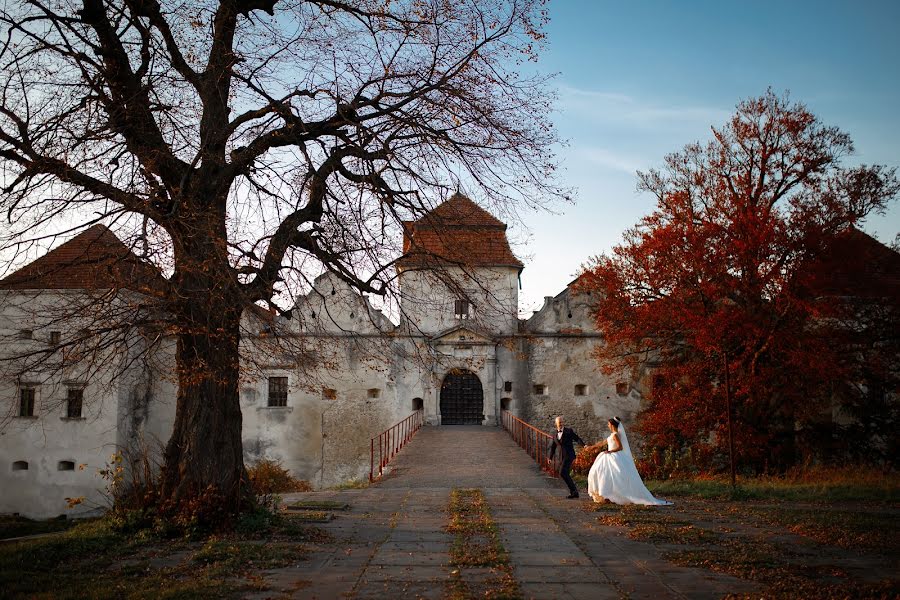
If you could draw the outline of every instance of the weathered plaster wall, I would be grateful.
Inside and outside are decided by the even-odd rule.
[[[107,502],[102,492],[107,484],[97,473],[107,465],[126,437],[123,407],[145,396],[148,380],[144,361],[131,361],[142,351],[142,340],[135,339],[123,354],[112,352],[94,357],[90,363],[67,369],[59,373],[35,369],[25,374],[20,381],[33,385],[36,391],[34,417],[18,416],[19,388],[17,378],[9,371],[0,381],[0,405],[3,419],[0,437],[0,513],[16,512],[32,518],[52,517],[62,514],[75,516],[91,512]],[[60,331],[64,335],[79,328],[78,320],[58,321],[59,309],[74,299],[72,292],[24,292],[4,292],[0,305],[0,336],[3,340],[3,352],[7,357],[26,351],[39,351],[49,346],[49,330]],[[82,418],[67,417],[66,397],[69,386],[84,388]],[[66,499],[84,496],[85,503],[68,510]],[[24,329],[35,331],[32,340],[19,340],[16,333]],[[74,469],[62,471],[63,461],[74,464]],[[27,463],[28,469],[17,469],[14,463]]]
[[[518,286],[516,269],[487,269],[481,287],[471,289],[472,297],[481,294],[471,320],[454,318],[455,291],[437,284],[420,273],[404,273],[404,318],[413,321],[397,326],[368,304],[367,300],[330,274],[317,279],[311,293],[297,303],[289,320],[249,310],[243,322],[241,405],[243,416],[242,439],[248,464],[264,458],[278,460],[296,476],[320,488],[368,477],[370,438],[412,413],[420,399],[428,424],[440,425],[440,385],[449,371],[466,368],[479,376],[484,396],[483,425],[497,425],[503,408],[548,431],[555,415],[562,415],[588,442],[605,438],[605,420],[615,414],[630,422],[641,401],[633,384],[617,391],[617,379],[598,372],[591,350],[602,341],[592,330],[589,314],[590,298],[574,295],[569,289],[551,299],[529,320],[520,324],[516,317]],[[11,422],[0,436],[0,486],[18,491],[3,495],[0,512],[33,507],[33,516],[53,516],[63,510],[65,496],[84,495],[99,499],[96,472],[117,448],[140,446],[162,448],[170,434],[174,420],[177,387],[174,378],[174,340],[164,340],[150,362],[131,371],[106,392],[88,390],[101,409],[83,422],[58,422],[58,414],[42,409],[37,419]],[[12,332],[33,320],[37,311],[19,308],[0,312],[0,326]],[[268,407],[268,377],[288,377],[287,407]],[[88,464],[84,471],[58,472],[54,470],[59,459]],[[11,462],[27,458],[31,456],[29,472],[11,471]],[[432,302],[414,303],[416,296],[424,296]],[[546,393],[536,394],[535,385],[545,385]],[[14,388],[6,406],[14,409]],[[585,385],[583,396],[575,389]]]
[[[507,335],[515,333],[517,326],[518,294],[518,269],[505,267],[483,267],[474,272],[456,268],[449,268],[438,274],[424,271],[403,271],[400,276],[400,287],[403,318],[412,330],[431,335],[443,332],[460,324],[460,320],[454,316],[455,300],[465,298],[472,303],[470,325],[476,329],[496,334]]]
[[[590,316],[591,296],[567,289],[557,296],[545,298],[545,305],[525,323],[526,384],[515,388],[524,400],[520,409],[522,418],[545,430],[552,430],[554,417],[561,416],[588,444],[599,441],[607,437],[606,420],[617,415],[627,423],[631,423],[640,406],[641,396],[627,374],[611,377],[601,373],[592,352],[603,340],[594,330]],[[544,386],[544,394],[537,393],[536,386]]]

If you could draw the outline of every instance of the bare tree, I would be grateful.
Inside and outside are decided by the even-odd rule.
[[[220,0],[160,2],[153,0],[34,2],[8,3],[1,13],[0,150],[4,195],[0,202],[9,223],[3,250],[10,252],[61,228],[76,230],[100,221],[136,232],[134,247],[169,274],[156,292],[170,334],[177,336],[178,403],[174,431],[165,451],[163,501],[174,508],[210,489],[239,506],[243,476],[238,380],[240,315],[249,304],[269,302],[309,265],[320,265],[364,293],[385,294],[392,285],[401,221],[419,217],[460,184],[504,212],[523,205],[538,206],[565,194],[553,181],[556,135],[547,117],[552,99],[543,76],[527,74],[541,47],[547,15],[540,0],[465,0],[453,3],[430,0]]]

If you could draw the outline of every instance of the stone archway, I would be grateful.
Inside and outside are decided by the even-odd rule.
[[[469,371],[460,369],[450,371],[443,380],[440,393],[440,412],[442,425],[450,425],[481,424],[484,418],[484,401],[482,385],[478,376]]]

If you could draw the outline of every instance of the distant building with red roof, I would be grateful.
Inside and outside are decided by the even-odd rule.
[[[164,281],[159,269],[136,255],[111,231],[103,224],[96,224],[35,260],[0,280],[0,289],[11,290],[39,289],[48,290],[79,289],[117,289],[121,288],[148,293],[158,290]]]
[[[900,298],[900,253],[880,242],[859,229],[851,226],[838,234],[831,240],[822,256],[811,262],[805,271],[809,279],[806,283],[814,295],[824,297],[840,297],[861,299]]]
[[[399,269],[430,268],[438,266],[455,265],[463,267],[513,267],[521,270],[524,265],[512,252],[506,234],[507,226],[463,194],[457,193],[418,220],[404,222],[403,255],[397,264]]]

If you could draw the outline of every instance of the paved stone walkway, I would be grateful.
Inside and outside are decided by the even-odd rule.
[[[314,547],[309,561],[263,574],[273,591],[257,597],[336,598],[444,598],[451,571],[449,551],[453,538],[443,530],[448,521],[447,509],[452,488],[482,488],[510,559],[514,575],[524,596],[537,599],[670,598],[719,598],[729,592],[750,592],[753,586],[746,581],[701,570],[678,567],[662,559],[655,546],[627,539],[616,529],[599,525],[595,515],[583,509],[588,500],[567,500],[563,482],[545,476],[501,428],[449,426],[423,428],[395,459],[384,479],[367,489],[314,492],[287,496],[286,503],[301,499],[334,500],[351,504],[351,510],[339,513],[335,520],[322,526],[332,534],[333,542]]]

